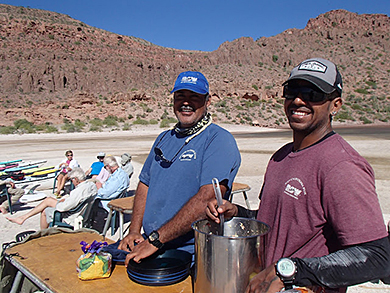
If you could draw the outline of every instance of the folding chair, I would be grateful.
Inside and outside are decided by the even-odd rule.
[[[115,219],[112,223],[112,218],[113,214],[119,213],[119,222],[120,232],[119,237],[121,241],[123,239],[124,229],[123,230],[124,222],[124,214],[132,214],[133,210],[134,200],[134,196],[129,196],[131,197],[125,197],[111,200],[108,204],[108,206],[110,210],[109,214],[106,220],[105,226],[103,230],[102,235],[105,236],[108,229],[108,227],[111,221],[111,223],[112,235],[114,234],[113,231],[112,224],[115,223]]]
[[[111,227],[111,235],[112,237],[115,233],[114,234],[116,223],[116,211],[112,211],[112,213],[110,209],[110,212],[108,213],[105,225],[103,229],[103,232],[107,232],[108,228],[109,223]],[[97,204],[101,202],[106,202],[108,203],[113,200],[126,197],[127,193],[127,189],[126,189],[122,191],[117,197],[108,199],[103,199],[97,198],[95,202],[95,204]],[[100,207],[98,208],[102,209],[104,208]],[[104,210],[106,212],[107,212],[105,208]]]
[[[53,184],[52,193],[54,194],[56,187],[57,178],[60,172],[60,170],[59,170],[55,172]],[[70,181],[70,191],[74,189],[74,185],[72,181],[73,180],[68,180],[69,183]],[[66,186],[67,181],[65,184]]]
[[[82,227],[86,227],[89,228],[90,216],[92,209],[93,205],[94,207],[95,196],[92,196],[87,199],[74,208],[68,211],[62,212],[56,210],[54,213],[53,217],[53,221],[51,222],[49,226],[52,227],[56,226],[59,227],[64,227],[72,229],[74,229],[74,226],[66,223],[62,221],[64,217],[70,214],[77,213],[81,211],[83,211],[81,215],[82,215]]]
[[[12,206],[11,203],[11,196],[8,192],[8,186],[7,188],[6,184],[4,184],[0,186],[0,196],[6,196],[8,201],[10,214],[14,213],[13,212]]]

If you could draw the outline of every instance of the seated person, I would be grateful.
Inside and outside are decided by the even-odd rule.
[[[76,167],[80,167],[77,161],[73,157],[73,153],[71,150],[67,150],[65,154],[66,158],[59,164],[58,168],[62,169],[57,177],[57,189],[55,193],[53,194],[57,197],[60,197],[60,194],[65,185],[65,184],[69,179],[68,174],[72,169]]]
[[[26,214],[15,218],[5,217],[12,222],[21,225],[29,218],[41,212],[40,223],[40,229],[46,229],[52,221],[55,209],[61,212],[68,211],[76,207],[90,197],[96,195],[97,191],[96,185],[92,182],[86,180],[84,171],[80,168],[77,167],[67,174],[75,186],[75,189],[70,192],[70,195],[59,200],[52,197],[48,197]],[[81,214],[81,212],[70,214],[63,220],[68,224],[73,225],[74,220]]]
[[[129,177],[125,171],[119,167],[119,166],[114,156],[107,156],[104,160],[104,168],[111,174],[107,181],[103,184],[101,188],[98,189],[97,198],[104,199],[114,199],[118,197],[120,193],[128,188],[130,182]],[[109,210],[107,206],[108,202],[102,202],[102,205],[108,212]]]
[[[25,193],[23,189],[19,188],[16,188],[14,183],[12,181],[8,180],[0,180],[0,188],[8,188],[8,194],[11,195],[11,205],[15,204]],[[3,215],[4,214],[8,213],[9,207],[8,199],[6,197],[6,199],[0,206],[0,211]]]
[[[94,162],[91,166],[86,172],[87,179],[94,178],[96,178],[99,174],[104,165],[103,161],[105,157],[105,153],[104,152],[100,152],[97,156],[98,161]]]
[[[93,178],[94,181],[98,189],[100,189],[106,181],[107,181],[111,174],[103,167],[100,172],[98,176],[95,178]]]
[[[134,168],[131,162],[132,158],[130,154],[126,153],[125,153],[121,155],[121,167],[129,176],[130,179],[134,171]]]

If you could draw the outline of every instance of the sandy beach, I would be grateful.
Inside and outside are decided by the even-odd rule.
[[[20,159],[27,161],[46,160],[45,166],[57,165],[64,157],[65,151],[69,149],[74,152],[74,157],[85,171],[96,159],[96,155],[101,151],[118,157],[126,152],[132,155],[135,172],[131,180],[130,189],[135,190],[138,183],[138,175],[155,138],[163,129],[156,126],[134,126],[128,131],[119,131],[91,133],[47,134],[5,135],[0,136],[1,161]],[[242,164],[235,181],[249,185],[251,189],[248,194],[251,207],[255,209],[258,205],[258,197],[267,163],[272,153],[284,144],[291,141],[291,133],[287,130],[270,129],[257,127],[225,124],[221,126],[232,132],[236,139],[242,156]],[[390,179],[388,175],[390,167],[390,139],[386,137],[354,134],[347,134],[342,136],[368,160],[373,167],[376,175],[376,185],[385,223],[390,220]],[[39,230],[39,215],[30,218],[21,226],[10,222],[0,213],[0,229],[4,232],[0,233],[0,243],[13,241],[17,233],[28,230]],[[368,283],[353,287],[347,292],[390,292],[390,286]],[[53,179],[36,182],[38,192],[43,192],[48,196],[52,196]],[[22,215],[41,201],[37,201],[26,204],[15,204],[15,216]],[[240,204],[245,205],[242,194],[235,194],[233,201]],[[118,231],[113,237],[108,230],[107,237],[114,240],[118,240]],[[32,188],[33,184],[22,186],[27,189]]]

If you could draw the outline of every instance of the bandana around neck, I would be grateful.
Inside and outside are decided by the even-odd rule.
[[[175,132],[179,134],[184,136],[188,136],[196,133],[202,129],[203,127],[206,128],[210,123],[211,125],[212,119],[210,113],[207,113],[204,117],[193,126],[188,128],[182,128],[178,125],[180,125],[180,122],[177,123],[174,127]]]

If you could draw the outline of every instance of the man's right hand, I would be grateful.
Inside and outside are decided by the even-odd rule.
[[[221,222],[220,221],[218,216],[223,213],[225,218],[229,218],[233,217],[237,215],[238,210],[237,206],[233,204],[226,200],[223,200],[223,204],[220,206],[218,206],[217,201],[216,199],[211,200],[213,201],[208,202],[206,209],[206,214],[209,218],[217,223]]]
[[[134,249],[135,244],[137,244],[145,240],[141,234],[139,233],[133,232],[129,232],[127,236],[121,240],[120,244],[118,245],[118,249],[128,251],[130,251]]]

